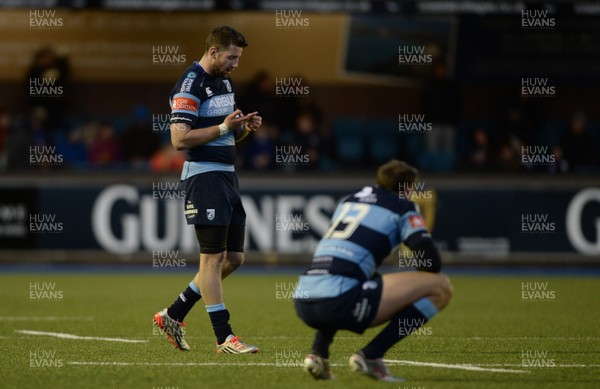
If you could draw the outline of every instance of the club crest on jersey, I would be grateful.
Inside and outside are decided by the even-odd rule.
[[[358,201],[362,202],[373,203],[377,203],[377,195],[373,193],[373,187],[367,186],[366,186],[359,192],[354,195],[354,197],[358,199]]]
[[[211,87],[206,87],[205,89],[207,96],[207,97],[211,97],[214,93],[210,88]]]
[[[377,282],[375,281],[367,281],[362,284],[362,288],[363,290],[376,289],[377,287]]]
[[[216,212],[215,213],[215,209],[208,209],[207,208],[206,213],[208,220],[214,220]]]
[[[194,78],[196,77],[196,73],[194,72],[189,72],[186,77],[189,78]]]
[[[232,87],[229,81],[230,80],[224,79],[223,82],[225,84],[227,91],[231,93],[232,91]]]

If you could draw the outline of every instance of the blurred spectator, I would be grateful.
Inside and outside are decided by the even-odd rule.
[[[323,149],[323,144],[317,118],[312,111],[306,111],[299,114],[296,120],[295,130],[292,145],[301,147],[301,153],[307,155],[308,155],[308,163],[303,165],[297,165],[298,168],[305,169],[318,169]]]
[[[153,132],[151,118],[149,111],[144,105],[139,105],[134,108],[133,115],[133,122],[129,128],[127,128],[122,137],[122,148],[125,159],[134,169],[144,169],[148,167],[148,163],[150,159],[160,146],[160,141],[158,135]]]
[[[88,149],[88,143],[86,143],[85,131],[84,128],[78,127],[73,129],[65,136],[60,137],[57,142],[57,152],[64,156],[65,162],[68,166],[78,168],[85,168],[89,166]],[[94,138],[96,131],[94,128]]]
[[[582,168],[588,167],[596,163],[596,155],[594,145],[594,140],[587,130],[587,118],[583,112],[577,112],[572,118],[570,122],[569,129],[560,139],[559,144],[560,153],[568,165],[569,171],[576,171]]]
[[[6,168],[8,152],[7,151],[8,138],[12,128],[12,123],[13,119],[12,114],[9,110],[0,109],[0,170],[4,170]]]
[[[447,66],[444,61],[439,61],[434,64],[433,74],[434,79],[425,91],[423,96],[422,105],[422,110],[425,116],[424,120],[432,124],[432,129],[426,136],[426,143],[427,151],[432,152],[443,151],[450,152],[454,152],[455,144],[455,129],[460,117],[461,103],[461,98],[458,87],[449,77]]]
[[[29,69],[26,82],[28,94],[29,108],[33,109],[39,107],[43,108],[46,112],[48,117],[48,125],[50,129],[62,129],[65,114],[68,106],[67,97],[67,86],[70,73],[67,58],[59,56],[52,47],[43,47],[36,52],[34,56],[32,65]]]
[[[48,117],[49,117],[47,109],[41,106],[37,106],[32,108],[29,115],[29,133],[31,134],[32,142],[32,146],[45,146],[50,144],[50,136],[48,126]]]
[[[262,125],[259,131],[253,133],[250,138],[246,140],[247,144],[244,153],[243,153],[245,161],[244,163],[247,168],[255,170],[266,170],[272,168],[275,162],[275,141],[277,137],[277,128],[272,124],[267,122]]]
[[[116,167],[122,159],[120,144],[115,134],[115,131],[111,124],[107,123],[102,123],[98,129],[96,136],[89,149],[89,157],[92,167],[99,168]]]
[[[513,138],[513,142],[510,141],[506,142],[502,142],[499,147],[495,160],[495,166],[496,170],[511,172],[512,171],[517,171],[521,169],[522,165],[519,160],[520,156],[519,145]]]
[[[185,160],[185,153],[174,149],[174,148],[170,143],[166,143],[150,158],[150,167],[152,172],[161,173],[180,173],[183,167]]]
[[[532,99],[521,95],[520,90],[517,96],[507,104],[501,117],[498,135],[499,141],[504,142],[511,142],[518,141],[520,145],[531,146],[536,145],[538,137],[545,119],[545,114],[540,104]],[[510,140],[507,138],[515,138]]]
[[[318,105],[314,96],[314,90],[310,89],[310,85],[305,77],[299,74],[295,74],[286,79],[293,80],[299,84],[297,87],[305,89],[308,93],[306,94],[289,94],[278,96],[277,101],[277,112],[278,116],[276,124],[282,132],[289,135],[293,132],[296,125],[296,120],[300,114],[307,111],[311,113],[319,126],[322,124],[322,109]]]
[[[492,165],[492,151],[489,136],[485,129],[478,127],[472,132],[470,140],[469,149],[467,153],[466,168],[481,171],[486,171],[490,169]]]
[[[241,102],[242,102],[241,108],[245,114],[256,111],[258,111],[264,122],[269,122],[273,123],[277,118],[277,99],[275,94],[274,83],[269,73],[265,70],[259,70],[254,76],[246,88],[242,96]]]
[[[568,163],[565,159],[561,148],[557,145],[552,148],[552,154],[555,158],[555,163],[548,166],[548,170],[551,174],[564,173],[568,173],[569,167]]]

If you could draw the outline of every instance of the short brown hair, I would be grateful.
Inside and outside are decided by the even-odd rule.
[[[206,43],[205,52],[208,52],[211,47],[217,47],[218,49],[230,47],[228,46],[233,45],[243,48],[249,45],[248,44],[244,36],[238,31],[231,27],[227,26],[220,26],[213,29],[206,39]]]
[[[402,183],[407,184],[414,183],[418,176],[418,170],[405,162],[393,159],[379,167],[377,171],[376,184],[381,187],[389,191],[396,192],[399,190],[399,184]]]

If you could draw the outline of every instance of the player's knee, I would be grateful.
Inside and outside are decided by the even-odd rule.
[[[439,301],[441,306],[439,308],[441,309],[448,305],[449,302],[452,297],[453,293],[453,288],[449,278],[444,273],[439,273]]]
[[[228,252],[226,256],[226,261],[227,263],[231,268],[236,269],[242,266],[244,262],[244,255],[243,253],[233,252]]]
[[[226,256],[226,252],[219,252],[221,253],[206,254],[202,254],[201,257],[201,261],[203,260],[207,262],[208,264],[212,265],[221,266],[225,260]]]

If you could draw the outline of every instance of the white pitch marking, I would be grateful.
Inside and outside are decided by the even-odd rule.
[[[146,340],[140,340],[120,338],[95,337],[91,336],[80,336],[72,334],[65,333],[51,332],[35,331],[27,330],[15,330],[15,332],[30,335],[46,336],[55,337],[63,339],[86,340],[96,340],[113,342],[134,343],[144,343],[149,342]]]
[[[211,362],[177,362],[173,363],[151,362],[99,362],[71,361],[65,363],[72,365],[97,366],[261,366],[274,367],[278,365],[274,363],[258,363],[254,362],[246,363],[233,363]]]
[[[92,321],[94,318],[90,316],[86,317],[66,316],[6,316],[0,316],[0,321]]]
[[[567,368],[583,368],[600,367],[600,365],[598,364],[556,364],[552,367]],[[488,364],[478,364],[475,366],[494,366],[515,367],[536,367],[534,366],[524,366],[521,364],[495,364],[492,363]],[[542,367],[543,369],[547,369],[549,367]]]
[[[449,339],[472,340],[599,340],[600,337],[589,337],[585,336],[579,337],[529,337],[525,336],[521,337],[472,337],[450,336],[442,336],[438,335],[429,337],[427,338],[444,340]],[[280,335],[276,336],[253,336],[253,338],[276,339],[304,339],[311,336],[310,335],[304,336],[295,336]],[[342,335],[340,336],[336,336],[335,339],[361,339],[360,335],[352,336],[346,336]],[[208,335],[206,338],[210,338]]]
[[[526,370],[503,369],[495,368],[485,368],[474,365],[468,364],[445,364],[441,363],[421,362],[417,361],[395,360],[389,360],[385,359],[384,361],[388,363],[395,364],[405,365],[434,367],[463,370],[474,371],[500,372],[503,373],[527,373],[530,371]]]
[[[294,365],[281,366],[275,363],[232,363],[210,362],[190,362],[186,363],[180,362],[171,363],[153,362],[90,362],[72,361],[66,363],[70,365],[91,366],[233,366],[237,367],[250,366],[275,367],[299,367]],[[491,368],[482,368],[471,365],[457,365],[434,363],[407,361],[390,361],[386,360],[386,362],[410,365],[435,367],[466,370],[474,371],[487,372],[516,373],[527,373],[530,371],[520,370],[503,369]],[[345,366],[347,364],[333,363],[332,366]]]

